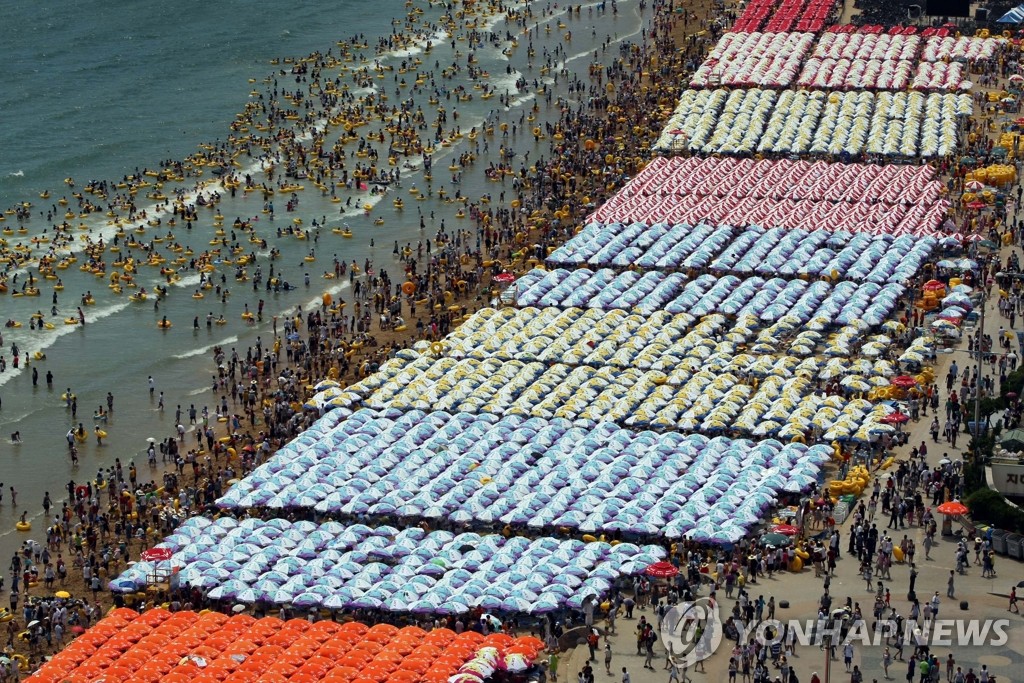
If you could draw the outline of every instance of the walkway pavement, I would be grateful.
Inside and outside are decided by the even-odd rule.
[[[918,575],[915,588],[919,601],[938,591],[941,598],[940,615],[942,619],[1003,620],[1007,639],[1004,645],[983,644],[970,647],[934,648],[942,663],[951,651],[965,673],[970,666],[977,672],[984,663],[1000,682],[1024,679],[1024,617],[1007,612],[1009,590],[1024,578],[1024,564],[1001,556],[996,561],[997,579],[982,578],[980,567],[972,565],[967,574],[955,576],[955,600],[945,598],[949,571],[955,569],[956,540],[939,536],[928,561],[924,560],[922,527],[910,527],[893,535],[897,543],[905,532],[916,542]],[[799,573],[784,572],[748,585],[748,592],[754,600],[759,595],[789,601],[789,608],[776,611],[777,619],[815,620],[824,580],[814,577],[813,570],[806,569]],[[627,667],[633,683],[665,683],[670,679],[665,667],[665,651],[660,643],[656,646],[655,671],[643,669],[644,657],[635,655],[635,621],[618,618],[616,635],[610,637],[613,652],[612,677],[605,673],[602,651],[593,665],[598,679],[621,681],[621,668]],[[859,603],[865,615],[870,615],[874,599],[858,572],[857,560],[842,556],[830,586],[834,606],[843,605],[847,596]],[[933,467],[947,453],[954,461],[962,458],[968,439],[961,439],[955,450],[943,442],[934,444],[929,433],[930,416],[905,425],[910,434],[908,446],[897,450],[899,459],[907,459],[909,448],[926,440],[930,444],[928,460]],[[816,646],[798,647],[790,662],[802,683],[808,683],[814,671],[826,683],[825,656]],[[731,647],[726,641],[705,663],[706,673],[691,670],[687,677],[699,683],[727,682]],[[854,663],[860,667],[866,683],[884,680],[882,661],[884,647],[855,645]],[[892,580],[883,582],[892,593],[892,606],[903,616],[909,614],[911,605],[907,598],[910,568],[905,563],[892,566]],[[588,648],[580,647],[562,657],[558,679],[572,683],[586,662]],[[935,376],[942,379],[954,357],[962,369],[968,361],[965,341],[962,349],[939,356]],[[990,299],[986,308],[986,329],[990,335],[1002,324],[995,299]],[[839,660],[832,660],[831,681],[850,681],[839,651]],[[906,664],[897,661],[890,668],[891,678],[905,680]],[[841,549],[845,551],[852,520],[840,525]],[[718,592],[723,620],[735,602]],[[635,615],[657,620],[651,609],[635,611]],[[959,601],[966,600],[970,609],[961,612]],[[887,518],[875,517],[882,529]],[[907,659],[914,649],[907,647],[904,652]],[[771,678],[780,674],[773,668]],[[1019,591],[1024,603],[1024,588]]]
[[[1006,633],[1005,643],[987,642],[969,646],[960,644],[931,648],[942,664],[940,680],[946,680],[945,661],[950,652],[964,672],[986,665],[1000,683],[1024,679],[1024,617],[1007,611],[1009,590],[1024,578],[1024,564],[1002,556],[996,559],[997,579],[982,578],[980,566],[971,566],[967,574],[955,576],[955,600],[946,597],[948,575],[955,567],[955,539],[939,537],[931,552],[932,560],[924,560],[923,528],[911,527],[893,534],[897,544],[905,532],[916,542],[918,575],[914,589],[922,603],[937,590],[941,599],[939,619],[986,620],[1005,620],[995,627]],[[670,674],[665,669],[665,651],[660,642],[655,649],[655,670],[643,669],[644,657],[636,655],[635,627],[640,615],[658,621],[652,610],[635,610],[636,620],[617,619],[617,634],[609,637],[613,652],[612,675],[605,674],[603,643],[593,664],[596,680],[621,681],[623,667],[627,667],[632,683],[667,683]],[[816,618],[819,599],[823,592],[822,578],[815,578],[812,569],[797,573],[783,572],[746,587],[752,598],[775,596],[776,601],[789,600],[789,608],[776,610],[776,618],[784,621],[792,619],[806,623]],[[830,591],[834,606],[841,606],[848,597],[859,603],[865,615],[870,619],[874,596],[858,573],[857,560],[843,556],[831,581]],[[841,649],[831,664],[830,678],[826,676],[826,654],[814,646],[798,647],[790,661],[801,683],[808,683],[816,672],[824,683],[851,680],[843,664]],[[908,446],[896,450],[898,459],[908,459],[910,447],[928,442],[928,463],[934,467],[947,453],[952,460],[961,459],[969,441],[962,433],[958,448],[930,440],[930,415],[905,426],[910,435]],[[707,672],[689,671],[686,678],[700,683],[725,683],[728,679],[728,663],[732,645],[726,640],[704,664]],[[866,683],[884,680],[882,661],[884,646],[855,644],[853,664],[859,666]],[[883,582],[891,591],[893,607],[903,616],[910,612],[911,604],[907,599],[910,568],[905,563],[892,566],[892,580]],[[587,662],[588,647],[582,646],[562,655],[558,671],[558,680],[572,683]],[[954,358],[962,370],[975,367],[966,351],[966,340],[951,353],[939,355],[934,374],[941,381]],[[999,315],[996,298],[990,298],[986,306],[986,332],[994,338],[1000,325],[1009,327],[1008,321]],[[896,661],[890,668],[891,679],[906,680],[907,665]],[[723,620],[731,611],[734,601],[718,591]],[[846,547],[853,520],[848,520],[840,527],[843,551]],[[852,1],[846,0],[842,18],[847,21],[853,10]],[[903,656],[908,660],[914,648],[906,646]],[[888,518],[875,517],[881,530]],[[1012,249],[1004,248],[1000,257],[1005,260]],[[960,610],[961,601],[967,601],[968,610]],[[773,680],[780,674],[776,668],[770,674]],[[1018,591],[1024,600],[1024,587]],[[985,372],[992,375],[991,365]]]

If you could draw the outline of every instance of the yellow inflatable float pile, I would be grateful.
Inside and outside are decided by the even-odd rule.
[[[870,475],[865,466],[859,465],[853,467],[844,480],[833,480],[829,485],[829,487],[832,497],[837,498],[843,495],[851,494],[859,496],[869,484],[870,480]]]
[[[965,182],[976,180],[984,184],[1000,187],[1011,185],[1016,179],[1017,174],[1014,166],[1003,164],[994,164],[989,166],[979,169],[967,174],[965,178]],[[1012,149],[1013,145],[1011,141],[1009,148]]]

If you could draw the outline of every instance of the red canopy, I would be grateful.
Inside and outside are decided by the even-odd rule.
[[[954,516],[964,515],[968,512],[968,508],[963,504],[957,500],[953,500],[939,505],[937,509],[940,514]]]
[[[923,285],[923,290],[938,290],[945,289],[945,284],[938,280],[930,280]]]
[[[800,528],[794,525],[781,523],[773,526],[770,532],[782,534],[788,536],[795,536],[800,534]]]
[[[174,553],[170,548],[155,547],[157,548],[152,548],[145,551],[141,554],[141,559],[144,561],[162,561],[170,559]]]
[[[893,386],[903,388],[909,388],[915,386],[918,382],[914,377],[907,375],[901,375],[893,378],[890,382]]]
[[[507,272],[503,272],[493,277],[493,281],[495,282],[504,284],[514,282],[515,278],[513,274]]]
[[[909,416],[898,411],[882,417],[880,421],[887,424],[903,424],[909,421]]]
[[[665,561],[661,561],[650,565],[646,568],[645,573],[650,576],[658,578],[667,578],[675,576],[679,574],[679,570],[675,566],[670,563]]]

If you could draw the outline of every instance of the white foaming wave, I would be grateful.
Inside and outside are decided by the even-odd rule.
[[[448,40],[450,36],[449,32],[442,29],[435,32],[429,36],[417,39],[413,42],[411,47],[392,50],[385,52],[381,55],[382,60],[388,58],[396,58],[400,59],[417,55],[424,53],[426,45],[428,41],[433,45]]]
[[[496,12],[483,17],[478,18],[477,30],[484,32],[489,31],[500,21],[506,19],[506,14],[501,12]],[[517,6],[517,3],[512,3],[511,7]]]
[[[30,411],[23,414],[11,417],[7,417],[3,419],[0,419],[0,426],[11,424],[11,425],[16,424],[29,417],[33,414],[34,411]]]
[[[363,207],[368,204],[371,206],[370,212],[385,198],[385,194],[379,194],[375,195],[367,194],[365,196],[353,197],[353,207],[347,207],[342,215],[346,216],[363,214],[367,210]]]
[[[536,93],[530,92],[510,100],[507,109],[514,109],[530,102],[536,99]]]
[[[215,346],[224,346],[228,344],[237,343],[240,339],[234,335],[209,345],[189,350],[189,351],[179,354],[172,355],[173,358],[178,359],[185,359],[203,355],[212,351]]]
[[[5,177],[24,177],[25,175],[24,171],[20,169],[19,170],[7,173]]]
[[[510,96],[518,94],[521,91],[515,86],[516,80],[522,75],[517,71],[513,71],[512,74],[504,74],[496,76],[492,74],[490,78],[486,81],[493,91],[503,95],[507,91]]]
[[[177,282],[173,283],[173,286],[180,287],[193,287],[199,284],[202,278],[202,274],[196,273],[192,273],[187,275],[182,276]]]
[[[26,358],[30,358],[36,351],[44,352],[51,347],[63,336],[77,332],[84,328],[80,325],[64,325],[62,317],[54,320],[54,329],[41,332],[28,330],[23,327],[16,331],[12,330],[7,333],[9,340],[17,343],[24,352]],[[131,302],[124,302],[109,306],[88,310],[86,316],[87,324],[91,324],[98,320],[114,315],[128,307]],[[0,387],[19,374],[28,370],[31,365],[23,365],[17,369],[8,365],[8,370],[0,375]]]
[[[322,303],[322,294],[309,300],[302,304],[303,311],[307,313],[320,307]],[[349,283],[346,279],[326,289],[324,293],[329,293],[333,298],[343,290],[349,288]],[[294,313],[294,309],[282,309],[278,314],[279,317],[289,316]]]
[[[585,50],[580,52],[572,54],[556,64],[554,71],[559,71],[567,66],[571,62],[584,58],[590,57],[593,51]],[[553,82],[553,78],[552,80],[549,82]]]

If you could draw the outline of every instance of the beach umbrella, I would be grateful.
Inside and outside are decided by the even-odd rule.
[[[594,600],[598,597],[598,593],[594,590],[589,588],[580,593],[572,596],[566,601],[566,605],[574,609],[583,609],[584,604],[589,601]]]
[[[909,388],[915,386],[918,382],[914,377],[907,375],[901,375],[891,379],[889,383],[896,387],[905,388]]]
[[[763,536],[761,540],[764,545],[770,545],[776,547],[781,547],[788,546],[790,542],[789,536],[779,533],[768,533]]]
[[[515,276],[512,274],[507,272],[503,272],[498,274],[493,277],[493,281],[500,284],[509,284],[515,281]]]
[[[649,565],[644,571],[645,574],[658,578],[669,578],[679,574],[679,570],[669,562],[661,561]]]
[[[788,536],[795,536],[799,535],[800,531],[799,527],[788,524],[777,524],[771,527],[771,532]]]
[[[1001,439],[1001,443],[1002,447],[1011,452],[1016,452],[1024,450],[1024,429],[1013,429],[1006,432]]]
[[[370,596],[364,595],[353,600],[348,604],[351,606],[358,609],[379,609],[384,604],[382,600]]]
[[[525,613],[529,613],[533,606],[533,602],[522,596],[510,596],[502,601],[502,605],[501,609],[508,612]]]
[[[141,560],[150,562],[170,560],[174,553],[170,548],[162,547],[155,547],[142,552],[140,558]]]
[[[932,322],[929,326],[935,329],[950,332],[958,330],[957,325],[948,319],[941,318]]]
[[[897,410],[897,411],[884,416],[879,421],[888,424],[903,424],[909,421],[910,417]]]
[[[323,603],[324,599],[323,595],[310,591],[299,594],[291,600],[291,604],[295,607],[300,608],[307,608],[320,607]]]
[[[546,613],[555,611],[561,609],[561,603],[559,597],[552,593],[545,593],[540,595],[538,599],[531,605],[530,613]]]
[[[502,600],[492,595],[482,595],[475,600],[475,606],[485,609],[492,610],[497,610],[502,608]]]
[[[957,500],[953,500],[940,504],[936,509],[941,514],[949,516],[958,516],[967,514],[969,508]]]

